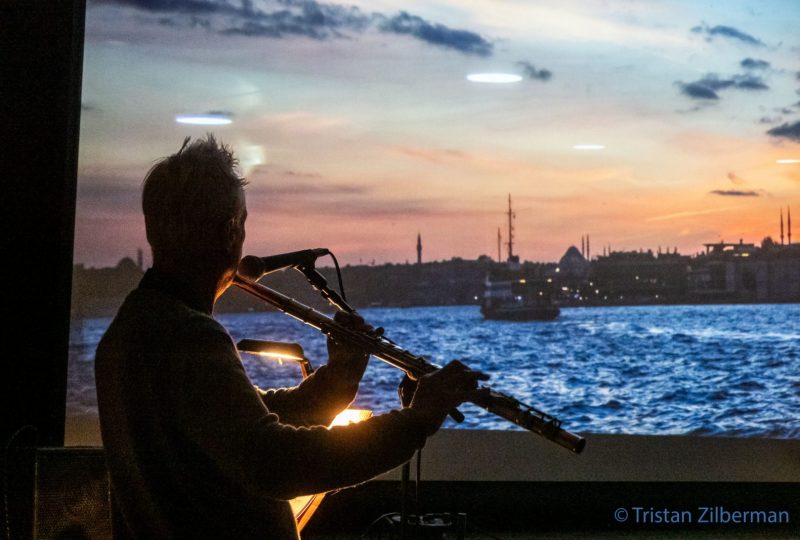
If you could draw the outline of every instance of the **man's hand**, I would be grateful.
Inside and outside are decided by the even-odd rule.
[[[338,342],[329,338],[327,344],[329,358],[328,363],[329,368],[333,371],[342,379],[357,385],[360,381],[364,373],[370,356],[363,352],[360,348]],[[335,314],[334,319],[337,323],[352,329],[368,333],[373,332],[373,327],[365,323],[364,319],[357,314],[340,311]]]
[[[410,408],[415,410],[428,425],[428,437],[437,431],[450,411],[465,401],[481,397],[489,391],[485,389],[478,389],[478,381],[488,380],[489,376],[481,372],[471,370],[456,359],[439,370],[423,376],[417,381],[417,387],[410,404]]]

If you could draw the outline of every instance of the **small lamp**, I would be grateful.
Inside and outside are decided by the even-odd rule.
[[[314,370],[309,359],[305,355],[302,346],[296,343],[246,339],[237,342],[237,349],[242,352],[275,359],[279,362],[289,360],[298,363],[301,369],[303,379],[307,378]],[[289,501],[291,507],[297,523],[298,533],[303,529],[321,503],[325,493],[297,497]],[[371,416],[372,412],[366,409],[345,409],[338,414],[328,427],[343,426],[365,420]]]

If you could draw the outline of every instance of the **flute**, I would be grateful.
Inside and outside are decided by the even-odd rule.
[[[275,290],[236,274],[233,280],[234,285],[266,302],[286,314],[318,330],[334,340],[356,346],[365,352],[385,362],[406,372],[411,378],[416,379],[440,368],[421,357],[411,353],[382,336],[351,329],[337,322],[333,319]],[[585,439],[562,428],[560,420],[523,403],[509,395],[488,389],[487,395],[470,401],[476,405],[523,428],[539,435],[577,454],[581,452],[585,445]]]

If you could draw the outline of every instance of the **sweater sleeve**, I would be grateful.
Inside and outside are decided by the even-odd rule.
[[[338,413],[347,408],[354,399],[359,385],[347,380],[335,373],[326,365],[319,368],[297,386],[292,388],[273,389],[265,390],[257,389],[261,399],[269,411],[277,414],[282,423],[298,426],[329,425]]]
[[[230,336],[220,328],[205,328],[200,339],[195,331],[177,362],[181,364],[174,420],[192,445],[234,481],[243,483],[273,498],[288,499],[301,495],[327,491],[360,483],[406,462],[425,441],[425,424],[412,409],[405,409],[374,417],[357,424],[329,429],[321,426],[297,427],[282,423],[278,415],[269,412],[260,395],[247,377]]]

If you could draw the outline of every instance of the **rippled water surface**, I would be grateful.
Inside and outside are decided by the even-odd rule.
[[[403,347],[440,365],[455,357],[492,375],[489,385],[561,419],[568,430],[580,432],[658,434],[702,434],[771,437],[800,437],[800,305],[729,305],[723,306],[664,306],[564,309],[558,321],[521,323],[483,320],[476,306],[366,309],[361,312],[372,325],[385,327],[387,335]],[[318,332],[280,313],[224,314],[217,317],[236,339],[251,338],[300,342],[316,366],[325,362],[325,340]],[[94,349],[110,319],[92,319],[74,325],[72,336],[68,408],[80,412],[95,407],[92,374]],[[383,412],[397,406],[396,388],[402,372],[373,358],[355,404]],[[292,365],[278,365],[273,361],[243,354],[244,364],[253,381],[263,387],[292,385],[299,381],[299,369]],[[462,428],[515,429],[511,424],[471,405],[462,407],[467,418]]]

